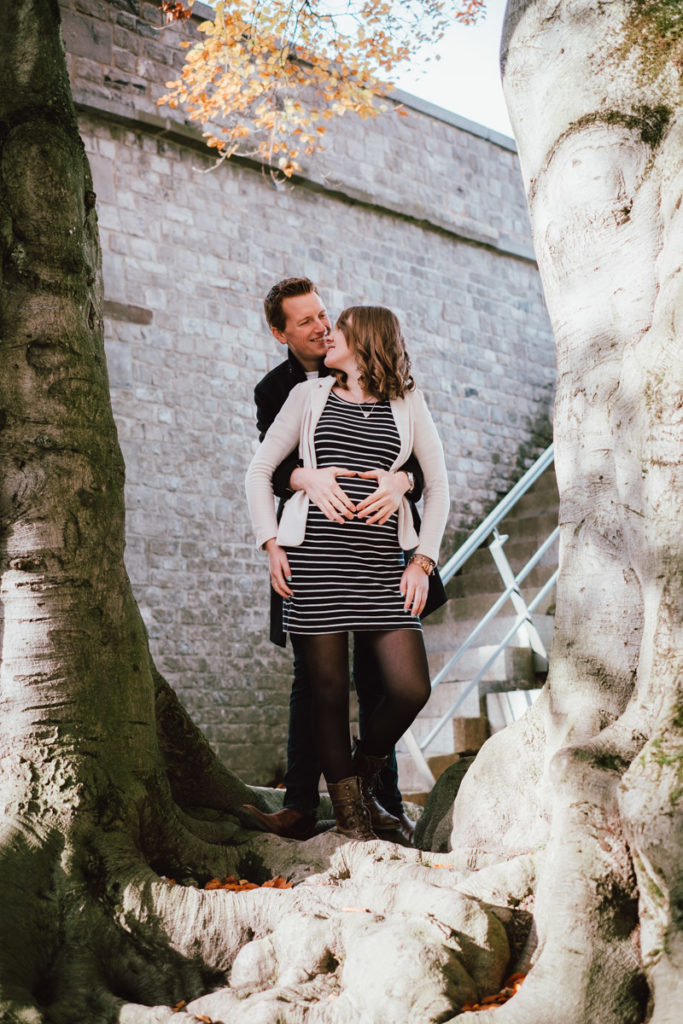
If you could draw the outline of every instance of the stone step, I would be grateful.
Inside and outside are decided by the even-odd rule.
[[[403,799],[424,805],[427,796],[433,784],[424,776],[408,753],[397,753],[397,760],[399,784]],[[463,755],[458,753],[428,757],[427,762],[435,778],[438,779],[449,766],[461,759]],[[477,748],[472,748],[467,755],[475,754]]]
[[[524,692],[516,691],[507,693],[499,692],[488,694],[484,697],[487,717],[491,734],[498,732],[522,716],[528,708],[537,698],[541,691],[540,687],[536,689],[531,689]]]
[[[559,502],[559,495],[554,471],[551,469],[545,473],[517,503],[510,513],[510,517],[523,516],[530,510],[534,511],[546,507],[549,511],[558,506]]]
[[[491,559],[489,566],[483,567],[475,573],[459,574],[450,581],[447,592],[451,600],[483,595],[491,597],[491,605],[504,590],[502,579]],[[533,595],[544,585],[557,566],[557,559],[551,551],[542,557],[540,563],[527,574],[520,588],[525,598],[528,590]],[[528,551],[524,551],[519,559],[509,559],[513,572],[518,572],[527,562],[538,548],[534,547]]]
[[[443,623],[451,621],[460,622],[479,621],[490,609],[500,596],[500,589],[497,593],[489,594],[474,594],[463,597],[452,597],[440,610],[442,614],[439,619],[431,615],[426,624]],[[554,609],[555,599],[555,588],[551,588],[532,614],[542,617],[549,613],[545,610],[550,607]],[[523,596],[528,606],[539,593],[541,587],[522,587]],[[499,618],[511,613],[509,602],[498,613]]]
[[[558,526],[557,513],[533,516],[519,520],[505,521],[498,527],[501,537],[507,538],[504,542],[503,547],[511,563],[515,557],[525,563]],[[493,565],[493,558],[490,549],[493,537],[489,537],[482,546],[473,553],[460,571],[459,575],[469,575],[483,568],[482,560],[488,560],[489,565]],[[557,557],[557,546],[554,550]]]
[[[507,535],[512,539],[525,539],[537,537],[540,541],[549,535],[558,524],[558,510],[556,506],[548,510],[531,509],[524,514],[511,515],[501,522],[498,528],[500,534]]]
[[[446,723],[430,745],[428,751],[431,756],[452,753],[454,747],[452,726]],[[432,715],[423,711],[413,723],[410,731],[417,742],[421,743],[429,734],[441,716],[437,714]],[[401,738],[396,745],[397,752],[407,752],[408,748],[405,739]]]
[[[461,681],[445,681],[434,688],[425,707],[418,717],[428,716],[436,720],[450,709],[464,694],[470,680],[466,679]],[[477,685],[463,700],[454,714],[464,717],[476,717],[480,716],[479,694]]]
[[[535,661],[532,650],[528,647],[510,646],[499,653],[482,677],[481,682],[488,684],[506,684],[507,688],[517,688],[521,689],[537,685],[536,673],[548,667]],[[439,691],[448,689],[454,693],[454,700],[459,694],[458,688],[461,681],[469,681],[478,673],[495,653],[496,645],[485,645],[469,648],[449,671],[447,676],[435,689],[430,700],[430,705],[437,699],[444,704],[441,713],[450,705],[448,696],[439,697]],[[453,651],[449,649],[428,651],[429,674],[432,679],[442,670],[452,656]]]
[[[480,619],[464,616],[459,620],[449,620],[434,624],[426,623],[424,631],[425,646],[429,654],[439,651],[454,653],[477,625]],[[516,620],[516,616],[502,612],[487,625],[476,641],[478,645],[484,646],[500,643]],[[550,615],[533,614],[531,620],[538,632],[548,653],[551,647],[554,624],[554,618]]]
[[[559,497],[556,489],[549,488],[536,493],[528,493],[509,513],[505,518],[504,522],[520,521],[530,517],[542,515],[552,515],[557,520],[559,501]]]
[[[404,799],[409,795],[412,800],[416,802],[423,802],[415,800],[414,794],[423,793],[431,789],[431,785],[415,763],[412,757],[407,752],[397,752],[398,779],[399,787]]]

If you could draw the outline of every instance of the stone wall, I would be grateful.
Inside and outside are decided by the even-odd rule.
[[[265,558],[254,549],[243,498],[243,475],[256,442],[252,395],[254,383],[284,356],[263,323],[261,299],[272,283],[285,276],[306,273],[318,282],[332,316],[351,302],[384,303],[401,317],[418,381],[423,388],[445,444],[453,496],[447,541],[481,517],[520,474],[521,463],[545,443],[554,372],[553,346],[530,242],[530,231],[513,142],[403,94],[409,118],[389,114],[367,123],[346,116],[331,128],[327,151],[313,160],[294,184],[278,187],[249,161],[228,161],[216,168],[196,128],[185,123],[182,112],[157,107],[156,100],[182,63],[178,35],[197,33],[194,24],[162,30],[157,4],[127,0],[61,0],[71,79],[97,192],[106,300],[106,339],[113,404],[127,468],[127,563],[156,661],[226,763],[252,782],[275,778],[284,761],[291,658],[267,642],[267,575]]]

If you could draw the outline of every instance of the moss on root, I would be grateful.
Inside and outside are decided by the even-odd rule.
[[[633,0],[628,18],[624,41],[618,55],[623,59],[633,51],[637,53],[642,75],[651,80],[657,79],[668,63],[672,63],[679,71],[683,71],[683,8],[679,0]]]

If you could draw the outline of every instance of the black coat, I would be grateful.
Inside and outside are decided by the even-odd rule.
[[[290,350],[287,359],[272,370],[257,384],[254,391],[259,437],[261,441],[294,387],[307,379],[305,371]],[[285,502],[293,493],[289,487],[289,481],[292,471],[301,463],[297,449],[278,466],[273,476],[273,489],[280,502],[278,510],[278,521]],[[270,640],[280,646],[286,646],[286,636],[282,628],[282,599],[271,587],[270,626]],[[416,531],[420,530],[420,518],[414,503],[421,497],[424,484],[423,474],[415,456],[411,455],[401,469],[412,473],[415,479],[415,486],[411,496],[411,508]],[[429,592],[422,618],[443,605],[448,600],[439,573],[435,572],[429,579]],[[319,376],[327,376],[329,372],[323,365]]]

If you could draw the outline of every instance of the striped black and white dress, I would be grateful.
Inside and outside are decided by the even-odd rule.
[[[287,548],[294,596],[283,604],[283,628],[293,634],[315,634],[349,631],[421,628],[419,617],[404,611],[399,585],[405,566],[404,555],[398,544],[398,514],[394,513],[384,525],[370,525],[356,517],[341,524],[330,521],[310,502],[304,541],[300,546]],[[361,405],[347,401],[331,392],[315,431],[315,447],[317,467],[340,466],[356,471],[391,468],[400,451],[400,440],[389,401]],[[337,481],[355,505],[378,487],[376,478],[338,477]]]

